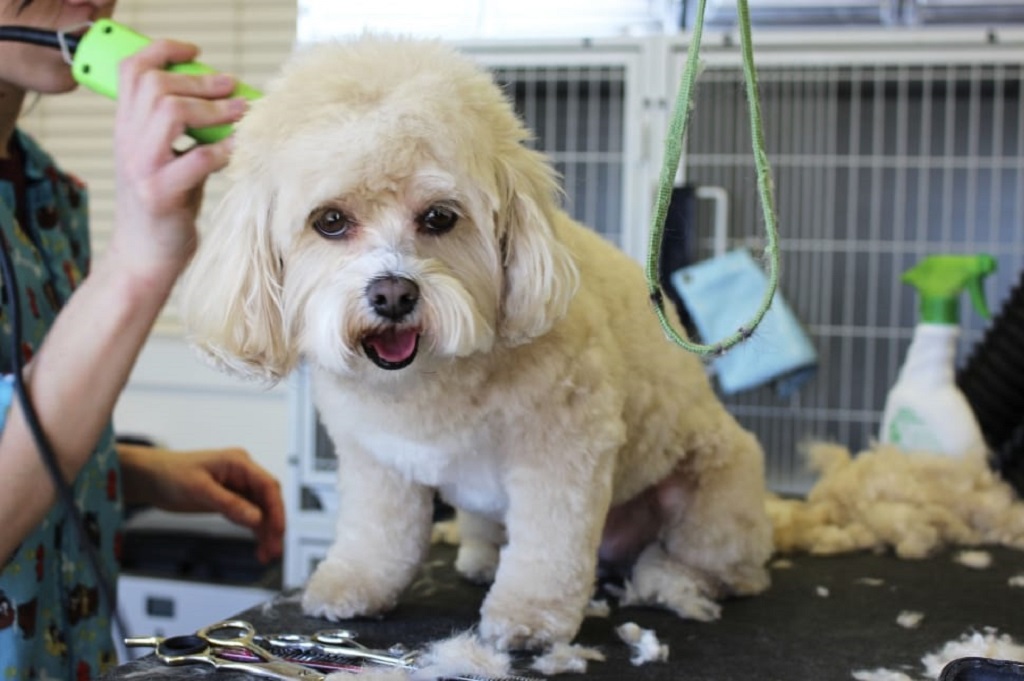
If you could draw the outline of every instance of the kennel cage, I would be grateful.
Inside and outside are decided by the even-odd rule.
[[[765,447],[769,487],[781,493],[805,493],[815,481],[800,452],[805,441],[825,439],[859,451],[876,437],[885,397],[907,350],[917,315],[913,292],[900,283],[900,274],[924,255],[936,252],[991,252],[1000,265],[985,287],[991,308],[997,310],[1024,265],[1024,111],[1021,100],[1023,31],[979,29],[757,32],[755,39],[767,145],[773,169],[782,254],[780,290],[806,329],[819,356],[815,377],[792,397],[780,398],[770,385],[722,398],[741,422],[757,434]],[[465,48],[493,70],[536,135],[535,146],[551,155],[564,178],[566,210],[641,261],[645,257],[650,216],[669,111],[685,59],[685,40],[653,36],[638,39],[519,45],[514,42],[471,44]],[[738,43],[729,31],[707,35],[680,181],[728,196],[729,225],[724,247],[764,247]],[[292,378],[295,483],[287,486],[298,535],[290,539],[285,582],[299,584],[330,543],[336,465],[332,445],[318,423],[309,396],[308,377],[303,369]],[[714,202],[698,202],[696,226],[698,258],[721,251]],[[979,339],[986,324],[964,306],[960,356]]]
[[[1024,111],[1021,100],[1020,31],[957,30],[896,33],[850,31],[805,35],[798,49],[782,36],[762,36],[757,59],[769,157],[772,162],[783,259],[779,289],[809,333],[820,357],[816,377],[795,396],[782,401],[769,386],[725,398],[730,410],[763,441],[767,455],[769,484],[778,491],[804,493],[815,480],[804,464],[801,447],[812,439],[836,442],[855,451],[870,446],[877,437],[881,409],[908,348],[918,316],[915,292],[899,281],[902,273],[927,254],[988,252],[997,257],[999,268],[985,286],[991,309],[998,309],[1024,265]],[[685,163],[688,182],[726,187],[731,196],[730,247],[745,245],[757,251],[763,244],[741,70],[732,41],[726,36],[719,47],[706,50]],[[979,339],[987,323],[963,304],[958,362]],[[674,50],[672,73],[679,74],[685,58],[681,45]],[[713,244],[703,238],[699,251],[709,254]]]

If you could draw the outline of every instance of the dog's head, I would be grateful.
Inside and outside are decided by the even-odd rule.
[[[557,235],[557,183],[547,159],[523,145],[529,136],[491,76],[463,56],[437,42],[370,36],[352,42],[314,46],[297,53],[237,127],[235,150],[227,171],[230,185],[188,274],[182,299],[187,328],[197,346],[234,372],[274,380],[289,372],[301,355],[337,374],[393,374],[418,363],[490,351],[496,343],[521,344],[546,333],[565,312],[578,283],[572,256]]]

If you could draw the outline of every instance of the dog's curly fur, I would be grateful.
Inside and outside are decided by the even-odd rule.
[[[767,587],[771,534],[764,506],[763,454],[755,438],[739,426],[715,397],[700,360],[668,343],[649,307],[644,277],[637,264],[559,209],[557,181],[548,159],[524,145],[529,135],[488,73],[439,42],[368,35],[355,41],[304,48],[292,59],[240,123],[228,173],[231,183],[188,277],[182,305],[194,342],[223,366],[242,374],[276,381],[303,359],[310,364],[319,416],[334,441],[339,459],[339,513],[335,543],[310,579],[302,599],[306,613],[336,619],[386,611],[410,582],[428,549],[434,491],[461,511],[457,568],[470,579],[494,582],[482,606],[481,635],[501,648],[542,647],[574,638],[593,588],[598,555],[627,567],[632,600],[662,605],[690,618],[713,619],[724,595],[757,593]]]

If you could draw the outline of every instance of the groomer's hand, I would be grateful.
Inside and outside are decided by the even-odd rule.
[[[197,237],[195,225],[207,176],[226,166],[232,143],[231,137],[213,144],[197,145],[183,154],[174,150],[173,145],[188,129],[238,121],[247,108],[246,100],[231,97],[236,79],[224,74],[197,75],[168,72],[164,65],[195,60],[199,49],[191,44],[159,39],[121,63],[114,136],[117,185],[116,225],[110,248],[120,255],[122,263],[144,277],[170,277],[172,282],[182,270],[196,247]]]
[[[285,514],[280,487],[277,480],[252,460],[244,449],[234,448],[181,452],[152,447],[118,444],[118,451],[122,465],[125,502],[151,505],[168,511],[185,512],[218,512],[237,524],[253,529],[258,542],[257,555],[263,563],[282,555]]]

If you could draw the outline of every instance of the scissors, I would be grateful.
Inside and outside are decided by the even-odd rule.
[[[169,637],[148,637],[126,638],[125,644],[132,647],[139,646],[153,647],[158,658],[168,665],[178,665],[199,663],[210,665],[216,669],[235,670],[258,676],[286,681],[324,681],[326,676],[311,668],[281,659],[257,643],[255,628],[248,622],[241,620],[228,620],[202,628],[194,634]]]
[[[330,629],[309,635],[291,634],[277,634],[260,637],[261,641],[272,648],[290,649],[310,653],[317,653],[344,658],[357,659],[374,663],[379,665],[414,669],[419,654],[407,650],[404,646],[397,644],[385,650],[370,648],[356,641],[356,633],[346,629]]]
[[[410,670],[420,669],[420,651],[410,650],[398,643],[386,649],[374,649],[366,646],[357,641],[355,632],[347,629],[331,629],[317,632],[311,635],[291,634],[274,634],[258,637],[262,644],[286,655],[285,651],[293,651],[300,656],[307,656],[311,659],[323,657],[339,660],[360,660],[373,664]],[[536,678],[516,675],[505,675],[498,677],[474,674],[446,674],[442,677],[447,681],[538,681]]]

